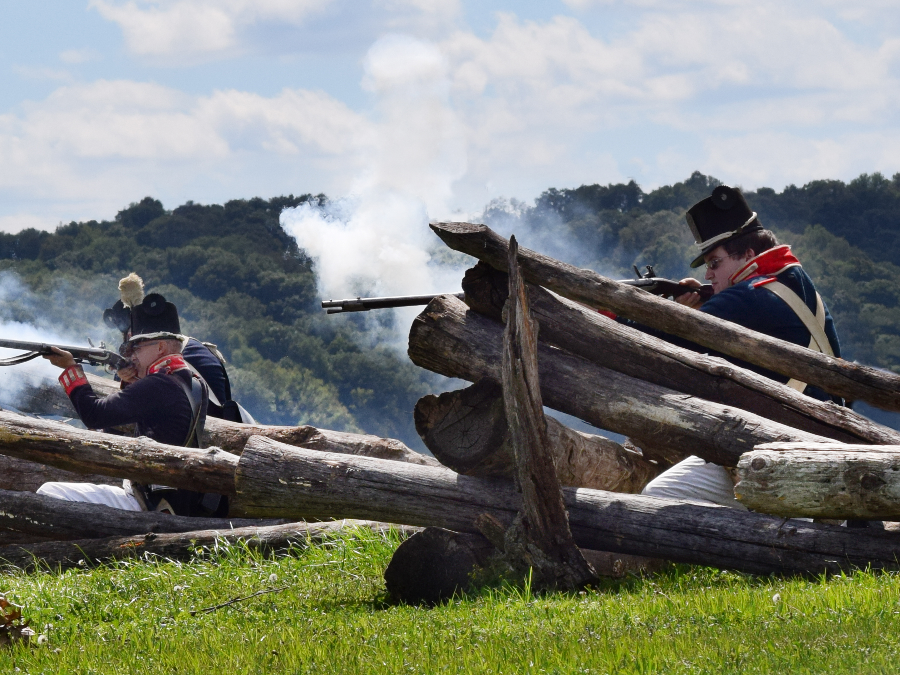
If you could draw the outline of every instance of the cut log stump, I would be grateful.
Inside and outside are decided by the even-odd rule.
[[[492,563],[500,565],[500,553],[486,538],[479,534],[455,532],[437,527],[428,527],[400,544],[394,553],[384,575],[387,590],[392,600],[409,604],[435,604],[472,589],[474,573]]]

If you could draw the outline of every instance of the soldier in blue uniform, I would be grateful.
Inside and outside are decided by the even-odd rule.
[[[765,229],[738,189],[723,185],[715,188],[710,196],[691,207],[685,216],[695,238],[698,254],[690,267],[706,266],[705,278],[713,285],[714,296],[703,303],[697,294],[689,293],[675,299],[680,303],[753,330],[840,358],[840,345],[832,318],[813,283],[787,245],[780,245],[772,232]],[[732,475],[725,468],[691,456],[657,477],[644,489],[643,494],[656,496],[710,501],[737,508],[745,508],[734,499]],[[819,388],[727,356],[731,361],[821,400],[833,399]],[[695,279],[685,279],[682,283],[701,285]]]
[[[197,448],[205,421],[208,403],[208,389],[204,380],[190,370],[181,352],[185,338],[180,334],[177,309],[160,294],[150,294],[131,310],[132,333],[123,350],[132,362],[135,376],[123,381],[122,389],[104,398],[98,396],[69,352],[54,347],[54,354],[45,357],[64,371],[59,379],[79,416],[88,428],[103,429],[130,424],[136,425],[135,433],[165,444]],[[229,505],[224,497],[162,486],[143,486],[127,482],[121,487],[80,483],[47,483],[39,488],[38,494],[69,500],[103,504],[127,510],[154,510],[189,516],[225,516]]]
[[[193,337],[186,337],[182,354],[189,367],[202,377],[209,387],[210,399],[208,412],[209,416],[238,422],[254,423],[252,417],[232,399],[230,383],[224,364],[224,358],[215,345],[201,342]],[[132,319],[133,308],[140,306],[144,299],[144,284],[142,279],[134,272],[119,281],[120,299],[111,307],[105,310],[103,316],[107,325],[121,331],[126,342],[133,332]],[[134,378],[134,372],[129,369],[118,373],[122,379]],[[180,327],[176,318],[173,329],[180,334]]]

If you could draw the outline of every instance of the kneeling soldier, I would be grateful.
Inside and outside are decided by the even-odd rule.
[[[698,294],[691,293],[675,298],[679,303],[750,329],[836,357],[840,357],[840,346],[832,318],[810,278],[787,245],[780,245],[772,232],[764,228],[738,189],[722,185],[714,189],[711,196],[692,206],[685,215],[695,239],[698,253],[690,267],[706,266],[705,278],[713,285],[714,296],[702,304]],[[709,501],[740,509],[745,508],[734,499],[732,478],[728,470],[697,457],[689,457],[654,479],[644,488],[643,495]],[[727,356],[730,361],[787,385],[814,398],[842,403],[819,388]],[[698,345],[664,336],[669,340],[697,350]],[[684,279],[682,283],[700,285],[695,279]]]
[[[181,353],[185,338],[180,333],[176,307],[159,294],[150,294],[131,310],[133,333],[125,345],[125,354],[134,364],[135,380],[123,383],[123,389],[104,398],[98,397],[70,353],[54,348],[55,354],[44,356],[64,371],[59,379],[83,423],[89,428],[98,429],[135,424],[135,433],[165,444],[197,448],[205,420],[208,401],[208,389],[203,379],[191,373]],[[125,481],[123,487],[73,483],[47,483],[40,487],[37,493],[62,499],[102,504],[128,510],[154,510],[189,516],[223,516],[227,514],[227,497],[159,486],[142,486]]]

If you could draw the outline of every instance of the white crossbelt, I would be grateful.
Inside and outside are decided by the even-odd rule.
[[[780,298],[788,305],[801,321],[809,332],[811,336],[808,348],[834,357],[833,351],[824,329],[826,321],[824,305],[820,295],[816,292],[816,311],[815,316],[804,301],[792,290],[780,282],[776,281],[765,284],[763,287],[769,290]],[[808,385],[796,379],[790,379],[786,385],[802,393]]]

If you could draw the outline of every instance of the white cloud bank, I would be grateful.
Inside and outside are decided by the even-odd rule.
[[[50,221],[111,217],[118,209],[148,194],[187,201],[193,191],[225,199],[269,193],[346,187],[336,182],[325,183],[318,176],[337,172],[327,163],[339,157],[343,167],[357,166],[359,153],[371,142],[370,122],[323,92],[287,89],[272,98],[235,90],[218,91],[206,96],[192,96],[160,85],[127,81],[99,81],[60,88],[44,101],[26,104],[21,114],[0,115],[0,193],[56,202],[57,212],[34,215]]]
[[[3,227],[13,214],[28,214],[21,202],[46,202],[45,212],[31,214],[47,222],[109,215],[147,193],[175,203],[308,191],[360,197],[378,190],[416,200],[425,219],[460,208],[473,212],[498,195],[531,199],[548,187],[636,179],[646,188],[683,179],[695,168],[746,187],[787,185],[825,177],[848,179],[862,172],[900,170],[900,135],[894,111],[900,103],[900,40],[887,31],[861,33],[842,21],[877,23],[878,11],[850,11],[836,0],[788,4],[767,0],[571,2],[580,11],[604,18],[604,8],[616,9],[619,23],[606,32],[579,13],[538,22],[501,12],[490,34],[477,34],[463,25],[464,10],[459,0],[373,0],[367,9],[383,23],[407,33],[381,36],[359,59],[363,69],[356,82],[370,101],[356,110],[329,93],[295,87],[273,95],[226,89],[195,96],[161,84],[120,79],[67,84],[43,100],[30,102],[0,116],[0,193],[9,198]],[[244,40],[246,27],[273,24],[303,25],[325,5],[309,0],[93,0],[98,13],[119,25],[134,55],[237,54],[252,47]],[[338,30],[360,6],[341,0],[330,1],[328,29]]]
[[[279,22],[299,26],[311,15],[323,10],[332,0],[131,0],[123,3],[110,0],[91,0],[90,6],[94,8],[106,19],[114,22],[120,26],[130,52],[144,56],[191,56],[228,51],[238,48],[241,28],[263,22]]]

